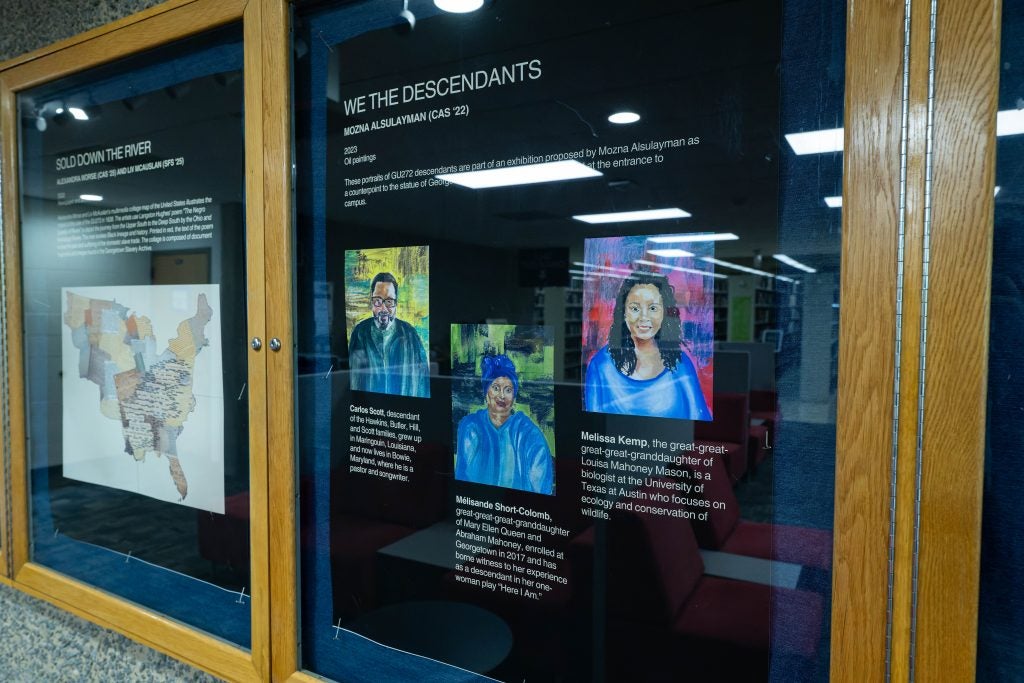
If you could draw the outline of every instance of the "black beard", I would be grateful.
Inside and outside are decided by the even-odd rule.
[[[377,325],[379,330],[385,330],[391,323],[394,319],[394,315],[386,311],[381,311],[374,315],[374,319]]]

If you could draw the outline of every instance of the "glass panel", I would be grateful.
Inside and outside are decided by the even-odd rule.
[[[840,234],[841,140],[845,25],[843,3],[594,1],[554,3],[530,0],[450,14],[438,3],[349,2],[298,10],[294,24],[297,185],[298,407],[300,470],[302,666],[316,674],[347,681],[368,670],[398,679],[451,680],[476,672],[502,680],[635,680],[639,679],[822,680],[828,677]]]
[[[1015,597],[1024,578],[1024,524],[1018,512],[1020,492],[1024,484],[1024,474],[1018,466],[1024,445],[1024,422],[1021,418],[1024,392],[1018,378],[1024,370],[1019,342],[1024,330],[1024,215],[1021,211],[1022,189],[1014,183],[1024,167],[1024,140],[1020,109],[1024,80],[1019,70],[1024,61],[1024,49],[1018,40],[1024,36],[1024,1],[1008,0],[1003,5],[998,115],[993,260],[985,477],[984,482],[977,671],[978,681],[1017,681],[1024,678],[1024,655],[1018,638],[1024,627],[1024,604]]]
[[[32,560],[246,647],[250,644],[246,326],[243,96],[241,27],[233,26],[127,60],[81,73],[20,93],[22,271],[31,498]]]

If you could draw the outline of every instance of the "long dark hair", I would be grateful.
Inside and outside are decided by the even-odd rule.
[[[674,370],[682,355],[681,347],[687,345],[682,336],[682,326],[673,288],[664,276],[644,271],[634,271],[624,279],[617,296],[608,343],[609,352],[618,370],[628,377],[636,370],[637,360],[634,342],[625,321],[626,300],[631,290],[636,286],[651,285],[657,288],[661,296],[664,309],[664,316],[662,324],[654,339],[659,349],[664,366],[670,371]]]

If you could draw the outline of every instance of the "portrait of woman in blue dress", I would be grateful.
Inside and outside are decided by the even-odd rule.
[[[455,475],[457,480],[516,489],[551,495],[554,483],[553,458],[547,442],[540,428],[525,414],[513,408],[519,392],[519,378],[515,365],[509,357],[503,354],[489,354],[481,357],[481,386],[486,407],[468,414],[459,421],[457,429]]]
[[[693,363],[683,350],[682,327],[673,289],[664,276],[654,273],[635,271],[624,279],[618,293],[607,343],[592,357],[585,374],[584,402],[585,410],[593,412],[710,421],[712,418]]]

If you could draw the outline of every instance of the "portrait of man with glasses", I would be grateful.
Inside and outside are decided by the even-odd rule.
[[[349,339],[349,352],[351,388],[355,390],[406,396],[429,398],[429,367],[423,344],[415,328],[399,318],[400,287],[396,278],[391,272],[378,272],[371,281],[367,301],[371,316],[355,325]]]

